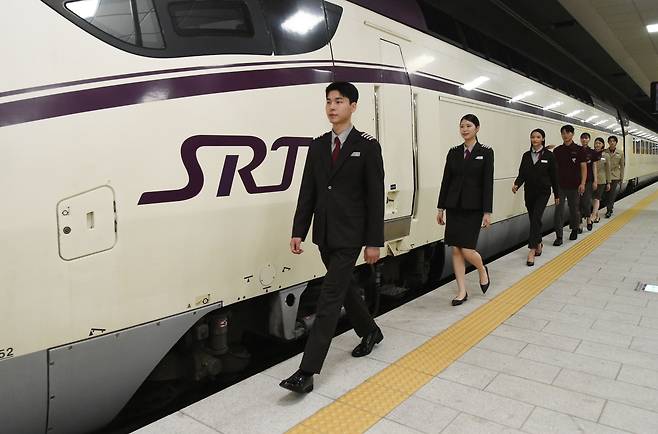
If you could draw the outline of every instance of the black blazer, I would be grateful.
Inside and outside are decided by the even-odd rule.
[[[537,163],[533,163],[531,154],[531,150],[526,151],[522,157],[519,169],[519,173],[514,183],[518,188],[525,183],[525,192],[528,194],[543,194],[550,195],[551,187],[556,198],[559,198],[558,177],[558,170],[555,155],[544,147],[541,155]]]
[[[336,163],[332,165],[331,156],[331,131],[311,141],[307,156],[292,229],[292,236],[305,239],[313,218],[313,242],[318,245],[334,248],[367,246],[372,247],[380,247],[384,245],[384,170],[380,144],[372,137],[353,128],[341,148]]]
[[[491,213],[493,205],[493,190],[494,154],[492,149],[477,142],[474,146],[469,160],[464,160],[464,145],[459,145],[450,149],[447,155],[438,201],[438,209],[451,209],[480,210],[486,213]]]

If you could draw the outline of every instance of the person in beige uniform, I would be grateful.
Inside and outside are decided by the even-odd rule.
[[[613,213],[614,203],[624,178],[624,170],[625,164],[623,152],[617,149],[618,138],[613,135],[608,138],[608,147],[607,151],[609,155],[609,161],[611,175],[610,182],[611,186],[609,192],[606,194],[607,210],[605,217],[610,218]]]
[[[611,178],[609,158],[609,154],[605,148],[605,143],[603,137],[596,137],[594,144],[594,151],[598,154],[597,177],[598,186],[594,193],[592,205],[592,213],[589,220],[593,223],[598,223],[600,220],[598,213],[602,196],[604,191],[609,191],[611,187]]]

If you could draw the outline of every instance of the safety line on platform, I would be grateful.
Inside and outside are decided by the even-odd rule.
[[[638,202],[632,207],[532,273],[523,278],[483,305],[376,374],[289,430],[291,434],[311,433],[344,434],[365,432],[470,349],[585,257],[602,244],[650,204],[658,198],[658,190]]]

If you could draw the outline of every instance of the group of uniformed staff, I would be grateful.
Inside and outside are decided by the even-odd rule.
[[[320,373],[336,328],[342,305],[361,341],[352,352],[353,357],[366,357],[384,337],[368,310],[353,277],[354,266],[363,247],[364,261],[371,265],[379,261],[380,247],[384,247],[384,171],[381,147],[375,138],[352,127],[351,118],[357,107],[358,90],[349,82],[334,82],[327,86],[325,111],[333,129],[311,142],[305,164],[293,225],[290,249],[293,254],[303,254],[302,244],[313,221],[313,242],[319,247],[321,258],[327,270],[321,288],[314,320],[299,369],[288,378],[281,381],[280,386],[297,393],[307,393],[313,390],[313,376]],[[581,215],[585,217],[588,230],[599,220],[598,210],[603,190],[608,192],[606,218],[612,214],[616,193],[623,177],[624,155],[616,149],[617,137],[608,137],[609,148],[603,151],[603,138],[596,138],[594,150],[589,147],[590,134],[583,133],[580,147],[573,142],[574,127],[566,124],[561,130],[564,143],[551,152],[545,144],[545,132],[538,128],[530,133],[531,148],[523,154],[518,176],[512,189],[514,193],[525,183],[525,201],[530,222],[528,265],[534,265],[534,258],[541,255],[541,219],[552,189],[557,207],[555,215],[556,245],[562,245],[564,202],[569,201],[571,238],[575,240],[582,229]],[[445,243],[452,247],[453,267],[459,290],[451,305],[460,305],[468,299],[465,281],[466,261],[477,268],[481,292],[486,293],[490,285],[488,270],[476,248],[480,229],[490,226],[493,197],[494,151],[478,142],[479,120],[474,114],[467,114],[460,119],[459,129],[464,143],[450,149],[447,156],[438,201],[437,224],[445,226]]]
[[[614,203],[624,176],[624,153],[617,149],[618,139],[615,135],[608,137],[608,149],[604,148],[604,140],[601,136],[595,139],[594,148],[590,147],[591,135],[584,131],[580,136],[580,146],[573,141],[574,129],[572,125],[565,125],[560,129],[563,143],[551,152],[545,144],[545,132],[540,129],[533,130],[530,135],[531,147],[522,157],[518,175],[512,188],[514,194],[525,183],[524,197],[530,223],[527,265],[533,266],[536,257],[541,255],[543,247],[542,238],[542,217],[552,189],[555,200],[554,227],[556,237],[553,246],[563,245],[564,207],[567,202],[569,209],[570,240],[576,240],[583,231],[583,223],[590,232],[594,224],[600,222],[599,209],[605,193],[607,204],[606,218],[610,218],[614,209]]]

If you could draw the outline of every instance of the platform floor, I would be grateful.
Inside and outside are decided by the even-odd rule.
[[[579,433],[658,432],[658,295],[635,291],[639,282],[658,284],[658,185],[653,185],[617,202],[613,219],[602,219],[592,232],[553,248],[554,235],[546,236],[544,252],[533,267],[525,266],[526,247],[488,264],[492,285],[485,297],[479,291],[476,272],[468,274],[469,300],[462,306],[452,307],[449,302],[457,292],[454,281],[376,319],[386,338],[367,358],[352,359],[350,352],[360,341],[351,330],[334,339],[322,374],[315,378],[315,391],[303,397],[281,389],[277,383],[297,369],[301,354],[137,431],[142,434],[183,434],[315,432],[422,433]]]

